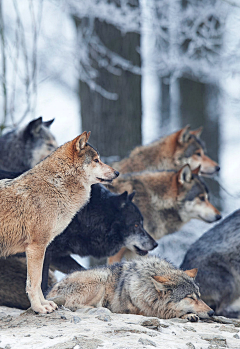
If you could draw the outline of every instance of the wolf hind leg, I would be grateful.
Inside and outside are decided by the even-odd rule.
[[[58,306],[54,302],[50,302],[45,300],[41,290],[42,270],[45,251],[45,247],[38,244],[31,244],[26,247],[27,265],[27,282],[26,291],[28,295],[31,305],[32,309],[37,313],[49,313],[53,311]]]

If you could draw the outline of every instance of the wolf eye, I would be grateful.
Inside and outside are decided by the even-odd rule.
[[[98,163],[100,161],[98,159],[94,159],[94,162]]]
[[[201,153],[200,152],[196,152],[195,155],[200,156],[201,156]]]
[[[137,224],[135,224],[136,229],[139,225]]]
[[[199,199],[204,202],[205,201],[205,197],[204,196],[200,196]]]

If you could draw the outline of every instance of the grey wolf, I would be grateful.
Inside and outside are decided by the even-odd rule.
[[[69,273],[83,268],[72,258],[70,254],[76,254],[80,256],[92,256],[96,258],[109,257],[117,253],[123,246],[135,252],[139,255],[144,255],[157,246],[156,241],[143,229],[143,218],[140,211],[132,201],[135,193],[133,191],[129,196],[126,191],[121,194],[114,194],[100,184],[94,184],[91,188],[91,197],[87,205],[82,208],[75,216],[64,232],[55,238],[47,248],[43,267],[42,288],[44,293],[47,289],[48,272],[50,264],[64,273]],[[0,179],[17,177],[17,173],[4,171],[0,171]]]
[[[125,158],[119,162],[114,163],[113,166],[121,173],[138,172],[146,170],[152,171],[153,170],[164,170],[173,169],[178,170],[186,164],[189,164],[191,169],[193,170],[199,166],[201,166],[200,175],[205,176],[211,176],[220,170],[219,165],[205,154],[206,150],[204,144],[200,138],[202,128],[190,132],[190,126],[187,126],[176,132],[147,145],[136,147],[130,154],[128,158]]]
[[[41,289],[42,267],[45,251],[48,244],[68,226],[74,216],[88,201],[90,197],[91,185],[99,182],[108,183],[119,175],[117,171],[101,162],[98,152],[88,143],[90,134],[85,131],[73,140],[64,144],[33,168],[14,179],[5,179],[0,181],[0,256],[6,256],[17,253],[26,252],[27,262],[27,285],[26,290],[28,294],[32,308],[35,312],[44,313],[50,312],[57,308],[55,304],[44,299]]]
[[[217,315],[228,315],[227,307],[231,305],[234,301],[240,297],[240,209],[231,214],[200,237],[190,248],[187,252],[181,266],[182,269],[188,268],[193,265],[199,267],[199,272],[195,281],[199,284],[202,297],[204,301],[214,309]]]
[[[26,258],[20,258],[13,256],[6,258],[0,258],[0,305],[2,306],[13,307],[22,309],[26,309],[30,307],[30,303],[25,291],[26,285],[26,279],[27,271]],[[50,287],[54,285],[57,281],[55,277],[54,278],[54,273],[50,271],[49,276],[48,283]]]
[[[191,172],[189,165],[186,165],[178,171],[165,171],[147,172],[124,174],[114,181],[111,190],[115,192],[120,192],[124,190],[131,191],[135,190],[136,194],[134,198],[134,202],[139,208],[144,218],[144,227],[153,238],[157,240],[165,235],[177,231],[185,224],[192,219],[199,219],[209,223],[215,222],[221,218],[220,212],[208,201],[208,190],[201,178],[198,176],[199,168]],[[119,262],[122,255],[122,250],[113,258],[109,259],[109,263]]]
[[[84,306],[99,307],[105,307],[116,313],[120,313],[137,314],[147,316],[152,316],[167,319],[177,317],[185,318],[191,321],[196,321],[200,318],[208,318],[213,315],[214,311],[200,299],[199,289],[194,280],[198,269],[189,270],[184,272],[176,268],[165,260],[161,260],[155,256],[147,257],[115,264],[111,266],[92,269],[85,271],[75,272],[69,275],[55,285],[48,295],[48,298],[62,296],[65,300],[65,307],[69,308],[73,311]]]
[[[2,170],[23,172],[31,168],[57,148],[57,143],[53,135],[49,129],[54,120],[54,119],[44,122],[42,120],[42,116],[36,119],[31,121],[24,127],[19,129],[15,129],[7,133],[0,137],[0,167]]]

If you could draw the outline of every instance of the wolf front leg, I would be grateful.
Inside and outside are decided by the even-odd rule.
[[[31,244],[27,246],[26,250],[27,262],[27,282],[26,291],[28,295],[31,305],[32,309],[37,313],[49,313],[53,311],[57,308],[57,305],[53,302],[45,300],[41,289],[42,271],[44,256],[46,247],[35,243],[36,244]]]

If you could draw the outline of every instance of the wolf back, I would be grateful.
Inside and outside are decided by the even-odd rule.
[[[196,282],[199,284],[202,297],[205,302],[215,310],[217,315],[228,315],[227,309],[234,301],[240,297],[240,209],[231,214],[200,237],[190,248],[187,252],[181,266],[182,269],[187,269],[194,265],[194,266],[199,268],[199,272],[196,278]]]

